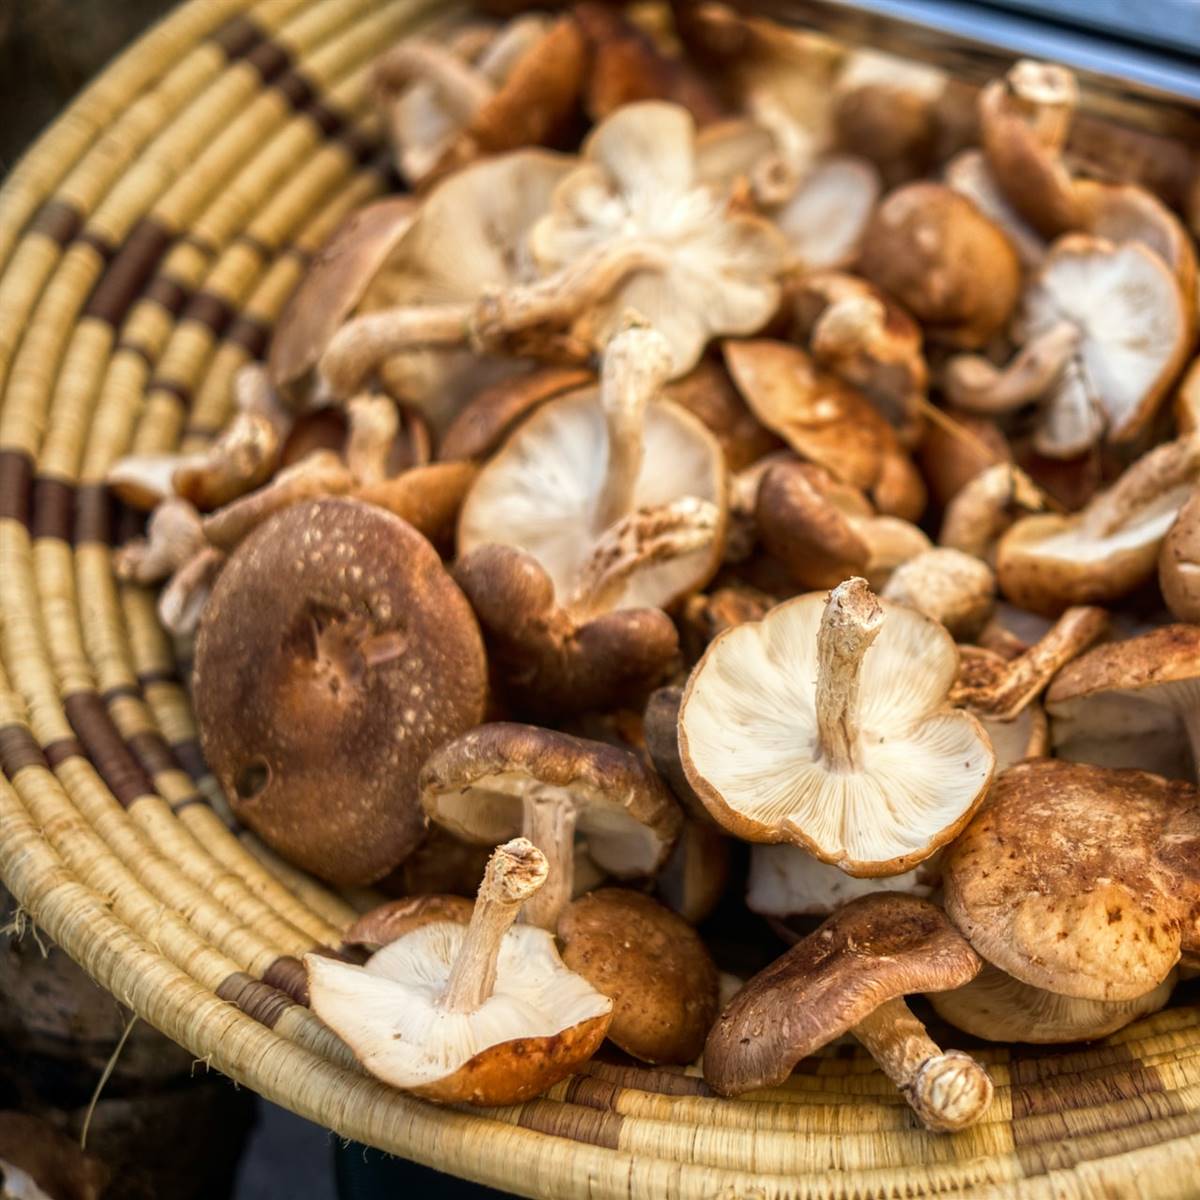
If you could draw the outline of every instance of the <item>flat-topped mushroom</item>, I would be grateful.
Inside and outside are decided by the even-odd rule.
[[[992,570],[980,559],[956,549],[938,546],[924,550],[898,565],[890,574],[880,593],[884,598],[912,608],[941,623],[956,640],[968,640],[978,633],[989,618],[994,607],[996,583]]]
[[[427,761],[420,775],[421,800],[430,819],[466,841],[495,845],[522,831],[549,858],[550,881],[526,911],[526,919],[551,931],[572,896],[575,837],[585,838],[589,856],[608,873],[622,879],[653,875],[664,863],[681,828],[682,815],[660,779],[636,754],[610,745],[533,726],[501,722],[478,726],[440,748]]]
[[[1006,413],[1035,402],[1040,406],[1032,445],[1038,453],[1057,459],[1078,456],[1102,439],[1115,443],[1129,442],[1146,428],[1182,366],[1191,342],[1191,301],[1186,302],[1175,275],[1160,256],[1140,241],[1114,242],[1082,233],[1059,238],[1024,292],[1017,335],[1022,348],[1004,368],[978,356],[958,356],[945,366],[942,383],[947,396],[960,408],[988,414]]]
[[[239,818],[294,863],[336,883],[367,883],[386,874],[416,846],[425,827],[417,792],[417,773],[431,750],[483,719],[487,668],[476,619],[431,546],[405,523],[376,507],[340,498],[297,503],[255,530],[228,559],[204,611],[197,645],[193,684],[197,719],[204,753]]]
[[[944,856],[943,883],[947,914],[986,960],[1024,983],[1066,996],[1105,1001],[1133,1000],[1156,988],[1170,973],[1184,949],[1200,945],[1200,792],[1192,785],[1146,773],[1045,759],[1015,765],[996,779],[987,804]]]
[[[1168,975],[1159,985],[1140,997],[1119,1001],[1106,1001],[1060,995],[1025,983],[985,962],[978,976],[957,989],[929,994],[929,1002],[942,1019],[977,1037],[990,1041],[1044,1044],[1097,1040],[1165,1007],[1175,984],[1175,971]]]
[[[1196,489],[1181,508],[1162,545],[1158,561],[1158,579],[1163,598],[1174,617],[1178,620],[1200,624],[1200,489]]]
[[[1112,767],[1141,767],[1172,778],[1197,779],[1200,768],[1200,626],[1174,623],[1128,639],[1101,644],[1068,665],[1055,678],[1046,698],[1056,756],[1070,760]]]
[[[796,345],[764,339],[726,341],[722,346],[727,366],[741,394],[762,424],[784,439],[801,458],[826,468],[834,477],[869,494],[878,512],[911,520],[917,519],[925,507],[926,493],[919,474],[903,450],[891,425],[865,394],[835,374],[818,366],[811,355]]]
[[[386,114],[401,173],[414,188],[480,157],[551,142],[563,130],[576,109],[588,62],[584,34],[573,17],[554,18],[530,14],[517,18],[491,36],[482,27],[467,28],[446,46],[420,37],[406,37],[378,59],[374,67],[375,83]]]
[[[909,871],[895,876],[864,879],[848,875],[836,866],[823,862],[797,847],[781,843],[751,846],[749,875],[747,880],[746,907],[759,915],[782,919],[797,916],[828,916],[849,902],[877,892],[897,892],[921,898],[929,898],[940,885],[940,855],[936,854]]]
[[[761,622],[741,624],[715,639],[692,674],[680,710],[680,754],[689,781],[718,824],[747,841],[792,843],[856,876],[898,875],[932,855],[965,825],[986,791],[993,770],[993,752],[975,718],[947,707],[945,699],[959,667],[956,646],[944,628],[911,609],[875,599],[862,578],[843,582],[828,596],[809,594],[775,607]]]
[[[387,944],[361,967],[313,954],[305,955],[312,1011],[348,1045],[367,1071],[390,1085],[439,1102],[497,1105],[518,1103],[538,1095],[596,1053],[611,1020],[612,1002],[563,965],[551,935],[531,925],[513,925],[520,909],[545,884],[548,867],[545,857],[525,839],[516,839],[498,848],[489,863],[468,925],[445,921],[424,925]]]
[[[1021,279],[1019,260],[1007,236],[966,197],[941,184],[922,182],[905,185],[889,194],[876,209],[865,233],[859,256],[859,269],[871,281],[896,298],[922,325],[930,338],[968,349],[983,346],[1006,325],[1018,302]]]
[[[1125,596],[1154,575],[1161,544],[1200,478],[1200,434],[1191,434],[1154,448],[1132,464],[1110,487],[1098,493],[1080,512],[1069,516],[1050,514],[1031,515],[1016,522],[999,542],[996,558],[996,573],[1002,593],[1021,609],[1053,615],[1073,604],[1107,603]]]
[[[709,340],[717,335],[755,333],[772,317],[780,298],[779,276],[786,267],[787,245],[779,231],[763,218],[731,209],[722,191],[697,178],[694,120],[684,108],[651,100],[623,107],[592,131],[583,145],[583,163],[556,188],[550,211],[531,230],[528,246],[543,271],[576,271],[592,256],[610,257],[642,244],[659,258],[627,273],[594,299],[574,332],[590,345],[603,347],[620,328],[629,309],[635,310],[667,339],[670,355],[670,378],[692,370]]]
[[[606,1037],[633,1057],[652,1063],[688,1064],[698,1058],[718,1010],[718,971],[700,937],[686,921],[647,895],[620,888],[603,888],[579,898],[565,909],[556,926],[564,964],[613,1001],[613,1013]]]
[[[933,1132],[957,1132],[983,1119],[994,1091],[988,1074],[973,1058],[959,1051],[941,1051],[903,1001],[904,995],[959,987],[980,971],[980,958],[933,904],[915,897],[883,893],[852,901],[745,985],[719,1017],[705,1044],[704,1079],[720,1094],[731,1095],[782,1084],[800,1060],[845,1033],[852,1032],[896,1085],[923,1124]]]
[[[489,543],[516,547],[533,556],[552,581],[556,603],[583,619],[622,608],[665,607],[704,584],[719,564],[726,510],[725,468],[719,445],[702,423],[659,395],[671,368],[670,350],[658,332],[634,325],[615,335],[605,350],[599,388],[587,388],[546,404],[518,428],[500,452],[484,467],[462,506],[457,547],[462,557]]]

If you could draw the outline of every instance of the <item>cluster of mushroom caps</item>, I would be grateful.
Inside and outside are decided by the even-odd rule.
[[[244,368],[225,432],[195,453],[126,457],[109,479],[127,505],[153,510],[144,536],[117,551],[116,573],[131,585],[163,584],[159,613],[188,657],[203,751],[239,819],[288,860],[338,885],[400,889],[346,934],[367,962],[308,956],[311,1007],[381,1080],[437,1100],[495,1105],[533,1097],[587,1061],[606,1039],[646,1063],[694,1064],[722,1095],[781,1085],[799,1060],[849,1032],[868,1048],[930,1130],[956,1131],[984,1118],[993,1086],[978,1061],[935,1044],[903,997],[924,994],[942,1019],[981,1039],[1055,1042],[1099,1038],[1166,1004],[1181,963],[1200,952],[1200,386],[1196,346],[1195,162],[1172,140],[1077,113],[1076,82],[1064,69],[1023,61],[978,93],[938,71],[827,42],[714,4],[580,6],[466,26],[446,42],[405,41],[379,60],[377,91],[410,193],[357,212],[316,259],[277,328],[266,365]],[[782,935],[793,947],[747,983],[722,974],[696,928],[733,894],[747,857],[745,941]]]

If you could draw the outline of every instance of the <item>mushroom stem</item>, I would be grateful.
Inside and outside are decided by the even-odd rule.
[[[393,400],[389,396],[365,394],[353,397],[346,405],[349,427],[345,451],[346,464],[359,485],[367,486],[381,482],[387,477],[388,460],[400,428],[399,413]]]
[[[934,1132],[953,1132],[969,1127],[981,1119],[991,1102],[993,1091],[992,1081],[984,1068],[968,1055],[958,1051],[943,1052],[929,1036],[923,1025],[912,1013],[903,999],[897,998],[886,1002],[853,1028],[853,1032],[886,1074],[898,1087],[923,1124]]]
[[[522,905],[538,893],[547,879],[547,859],[537,848],[524,838],[516,838],[496,848],[488,862],[467,930],[438,1005],[447,1012],[468,1013],[477,1011],[492,994],[495,985],[498,958],[504,935],[513,924]]]
[[[416,82],[424,82],[432,87],[450,116],[459,124],[467,124],[494,95],[496,89],[485,76],[462,58],[442,47],[420,39],[406,39],[387,52],[378,62],[375,69],[375,78],[379,86],[389,92],[397,92]]]
[[[1191,485],[1200,466],[1200,434],[1194,433],[1164,444],[1145,454],[1124,472],[1111,487],[1097,497],[1085,512],[1082,524],[1087,533],[1097,537],[1108,537],[1118,531],[1138,509],[1164,496],[1169,491]]]
[[[525,795],[523,809],[523,835],[544,854],[548,864],[548,876],[546,884],[530,901],[524,912],[524,920],[528,923],[555,933],[560,915],[572,898],[574,886],[574,839],[577,816],[577,808],[570,795],[561,789],[538,786]]]
[[[1016,356],[1003,368],[998,368],[986,358],[976,355],[954,356],[945,367],[942,383],[943,392],[955,406],[969,412],[986,415],[1007,413],[1039,398],[1051,390],[1076,352],[1080,338],[1079,328],[1072,322],[1062,321],[1026,342]]]
[[[1060,150],[1065,144],[1069,134],[1078,100],[1078,88],[1073,74],[1066,67],[1030,60],[1019,60],[1009,71],[1004,81],[1008,94],[1033,131],[1039,143],[1051,150]]]
[[[819,752],[827,761],[831,771],[853,771],[858,768],[859,714],[859,693],[862,660],[882,628],[884,617],[883,609],[863,578],[853,576],[831,591],[824,610],[818,634],[818,671],[816,685],[816,711]]]
[[[641,570],[699,551],[710,545],[718,534],[719,510],[711,502],[692,497],[684,497],[667,505],[640,509],[625,516],[609,527],[597,541],[592,553],[583,565],[573,595],[565,607],[574,619],[582,623],[615,607],[631,578]]]
[[[665,339],[653,329],[640,325],[631,325],[613,336],[605,349],[601,374],[600,396],[607,430],[608,452],[605,481],[597,500],[593,528],[599,534],[633,510],[636,487],[643,463],[643,442],[645,411],[650,400],[658,395],[670,376],[672,364],[670,348]]]
[[[786,203],[793,195],[812,165],[814,157],[813,138],[787,111],[768,89],[753,89],[748,98],[748,107],[756,123],[768,132],[774,144],[774,151],[753,167],[751,177],[754,196],[762,206],[773,207]]]
[[[953,496],[946,506],[939,541],[940,545],[990,561],[990,555],[996,541],[1012,523],[1011,508],[1018,507],[1031,512],[1044,508],[1044,499],[1039,488],[1023,471],[1009,463],[998,463],[976,475]]]

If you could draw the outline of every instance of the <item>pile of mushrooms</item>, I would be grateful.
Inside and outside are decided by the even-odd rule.
[[[987,1118],[993,1083],[958,1037],[1057,1043],[1100,1038],[1169,1003],[1182,959],[1200,955],[1200,386],[1195,247],[1181,187],[1152,195],[1131,157],[1109,154],[1065,69],[1023,61],[984,88],[713,4],[583,5],[556,14],[525,12],[385,49],[374,70],[376,97],[409,193],[376,200],[351,217],[316,258],[278,323],[265,363],[248,363],[233,380],[224,430],[166,454],[133,445],[107,477],[115,498],[145,524],[113,556],[122,588],[159,587],[158,612],[189,674],[204,756],[238,820],[288,861],[348,891],[363,915],[343,936],[353,955],[307,958],[309,1005],[373,1076],[439,1103],[523,1102],[611,1050],[699,1074],[722,1096],[779,1086],[800,1059],[849,1034],[868,1050],[928,1130],[949,1134]]]

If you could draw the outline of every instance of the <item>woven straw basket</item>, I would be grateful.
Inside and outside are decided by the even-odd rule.
[[[125,535],[101,484],[108,466],[122,453],[202,446],[226,420],[233,372],[264,351],[272,324],[312,254],[343,216],[386,186],[386,159],[367,97],[366,68],[379,49],[418,27],[455,20],[455,11],[422,0],[193,0],[129,51],[78,99],[11,174],[0,195],[0,765],[0,876],[34,920],[122,1002],[217,1070],[337,1132],[454,1173],[528,1196],[740,1198],[970,1195],[985,1197],[1200,1197],[1200,1011],[1178,1006],[1094,1046],[1063,1051],[983,1049],[998,1088],[989,1121],[957,1137],[928,1136],[864,1054],[840,1050],[804,1063],[785,1088],[736,1102],[712,1098],[696,1072],[638,1070],[596,1062],[543,1098],[507,1111],[439,1110],[386,1088],[361,1073],[345,1048],[290,996],[306,949],[339,941],[353,907],[280,862],[234,824],[201,758],[180,673],[147,591],[115,584],[109,547]]]

